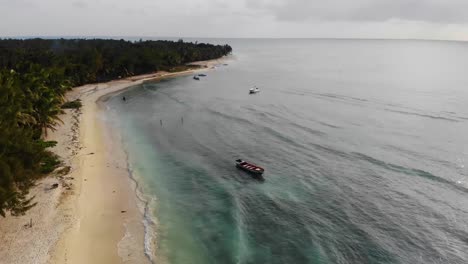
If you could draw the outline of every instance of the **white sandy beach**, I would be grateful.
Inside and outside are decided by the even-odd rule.
[[[119,135],[110,131],[99,116],[103,108],[98,102],[104,97],[149,80],[192,73],[193,69],[188,71],[175,73],[160,72],[104,83],[87,85],[75,88],[67,94],[67,100],[82,99],[83,107],[79,110],[68,110],[60,117],[65,123],[48,134],[48,140],[56,140],[59,144],[52,150],[62,158],[63,164],[61,170],[37,182],[37,186],[31,190],[31,194],[36,196],[35,200],[38,204],[23,216],[0,218],[0,263],[103,263],[151,263],[144,251],[144,232],[142,208],[138,206],[135,185],[129,176],[126,157],[118,139]],[[221,60],[194,63],[206,68],[223,62]],[[55,183],[60,183],[59,187],[55,189],[49,188]]]

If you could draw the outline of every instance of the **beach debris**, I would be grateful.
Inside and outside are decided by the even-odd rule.
[[[126,213],[126,211],[124,210],[122,210],[121,213]]]
[[[94,155],[96,153],[93,152],[91,152],[86,155]]]
[[[55,189],[59,187],[59,184],[58,183],[54,183],[54,185],[53,183],[50,189]]]
[[[32,228],[32,217],[29,222],[30,223],[25,224],[24,227],[27,228]]]
[[[70,172],[71,168],[70,166],[61,166],[63,167],[58,167],[55,171],[54,170],[55,174],[60,176],[68,174]]]
[[[70,186],[74,184],[72,183],[68,183],[64,181],[62,183],[62,187],[67,188],[72,187]]]
[[[65,167],[61,166],[59,167],[57,167],[53,172],[57,173],[63,169]]]
[[[87,181],[87,179],[84,179],[84,181]]]

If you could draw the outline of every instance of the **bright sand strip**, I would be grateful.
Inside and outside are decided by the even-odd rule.
[[[0,219],[0,263],[58,263],[87,264],[98,263],[102,264],[113,263],[151,263],[144,251],[144,232],[142,207],[138,203],[134,182],[130,179],[127,167],[127,158],[122,148],[118,133],[111,133],[102,118],[103,107],[99,102],[102,97],[121,91],[129,87],[140,84],[145,81],[192,73],[193,69],[185,72],[171,73],[161,72],[133,77],[107,83],[87,85],[75,88],[67,94],[67,100],[81,99],[83,104],[82,110],[67,110],[61,118],[65,123],[48,135],[48,139],[58,141],[58,145],[52,150],[63,158],[64,166],[71,166],[71,172],[59,178],[57,175],[40,180],[37,186],[31,190],[31,194],[36,195],[35,202],[39,203],[24,216]],[[206,68],[221,63],[221,59],[195,63]],[[56,190],[49,187],[54,183],[61,183]],[[32,220],[32,227],[24,226]]]

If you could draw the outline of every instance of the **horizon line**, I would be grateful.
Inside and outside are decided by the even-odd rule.
[[[272,40],[342,40],[383,40],[406,41],[436,41],[459,42],[467,42],[468,40],[457,39],[453,39],[409,38],[370,38],[348,37],[187,37],[165,36],[123,36],[101,35],[19,35],[15,36],[0,36],[0,39],[32,39],[36,38],[51,39],[61,39],[59,38],[68,39],[139,39],[153,40],[176,39],[235,39]]]

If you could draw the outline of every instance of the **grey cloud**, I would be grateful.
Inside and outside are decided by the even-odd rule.
[[[143,16],[147,15],[147,10],[143,8],[135,8],[129,7],[131,8],[126,8],[123,10],[125,14],[134,15],[138,15],[138,16],[142,15]]]
[[[368,7],[364,7],[354,14],[354,19],[369,20],[377,21],[388,20],[394,18],[406,20],[411,20],[442,23],[463,23],[468,22],[467,9],[468,11],[468,1],[448,0],[443,1],[439,0],[429,0],[425,1],[417,0],[397,0],[393,1],[387,0],[381,0],[379,1],[373,1]]]
[[[80,1],[75,1],[71,4],[75,7],[78,8],[87,8],[88,6],[86,2]]]
[[[279,20],[290,21],[317,20],[330,21],[387,21],[393,19],[442,23],[463,23],[468,22],[468,16],[466,15],[468,8],[468,1],[464,0],[355,0],[351,1],[335,0],[320,1],[312,0],[273,0],[269,1],[247,0],[247,7],[268,11]]]
[[[6,9],[9,8],[26,8],[37,7],[38,5],[37,3],[27,0],[17,0],[13,1],[7,0],[0,0],[0,5],[1,7]]]
[[[468,40],[468,16],[464,16],[468,8],[468,0],[244,0],[64,0],[0,0],[0,36],[43,35],[90,35],[139,36],[232,37],[342,37],[373,38],[424,38]]]

